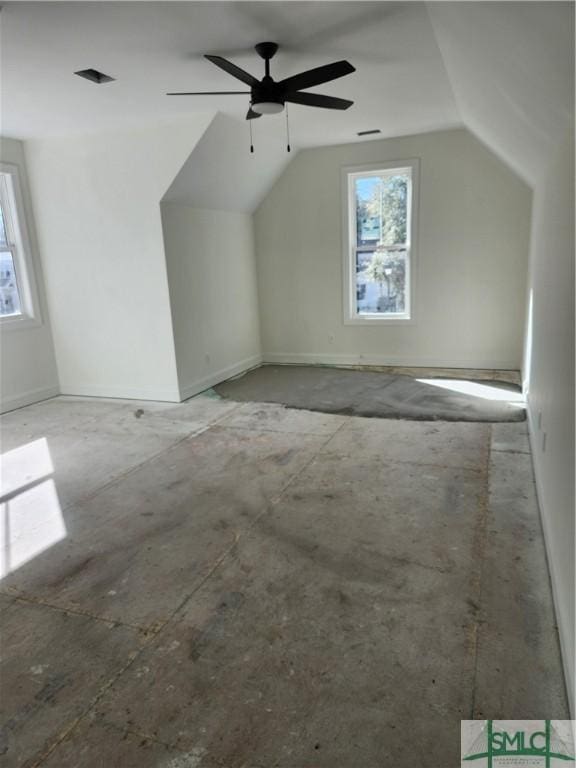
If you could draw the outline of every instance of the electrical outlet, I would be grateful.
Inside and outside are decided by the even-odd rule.
[[[335,339],[334,334],[329,334],[328,336],[328,340],[330,344],[333,344]]]

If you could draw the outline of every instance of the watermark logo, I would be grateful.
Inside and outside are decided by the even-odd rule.
[[[461,768],[576,768],[575,722],[563,720],[468,720],[461,722]]]

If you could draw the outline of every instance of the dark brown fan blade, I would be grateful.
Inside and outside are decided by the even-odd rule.
[[[259,118],[263,115],[254,111],[250,108],[247,113],[246,118],[246,120],[250,120],[254,119]]]
[[[258,85],[259,81],[247,72],[220,56],[212,55],[204,55],[208,60],[225,71],[229,74],[252,87]]]
[[[302,92],[284,94],[284,101],[309,106],[331,109],[346,110],[355,102],[339,98],[319,94]]]
[[[292,93],[299,90],[308,88],[325,83],[352,73],[356,69],[347,61],[344,60],[319,67],[288,78],[279,82],[278,85],[284,93]]]
[[[177,95],[175,96],[192,95],[235,95],[237,94],[248,95],[252,92],[248,91],[222,91],[218,92],[170,92],[165,94],[170,96]]]

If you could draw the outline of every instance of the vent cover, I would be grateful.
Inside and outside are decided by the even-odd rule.
[[[77,71],[73,73],[81,77],[97,84],[100,84],[109,82],[114,81],[114,78],[96,70],[97,69],[90,68],[83,70]]]

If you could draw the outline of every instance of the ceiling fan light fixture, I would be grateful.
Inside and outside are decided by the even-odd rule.
[[[255,102],[251,104],[251,109],[255,112],[262,115],[277,114],[284,110],[284,105],[282,102],[268,101],[262,101],[260,102]]]

